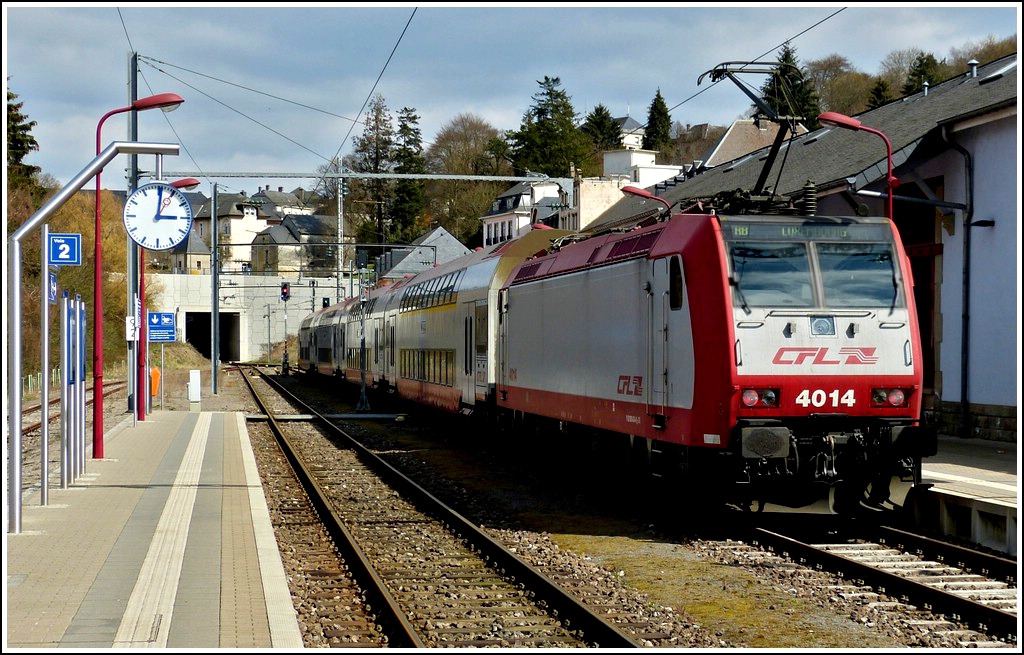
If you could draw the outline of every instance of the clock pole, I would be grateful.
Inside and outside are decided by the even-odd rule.
[[[145,301],[145,250],[140,246],[136,246],[138,254],[139,268],[139,331],[137,381],[136,407],[139,421],[144,421],[146,413],[146,404],[148,397],[148,387],[145,366],[147,351],[147,315]]]

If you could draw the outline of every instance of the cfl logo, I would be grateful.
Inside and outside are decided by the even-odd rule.
[[[620,395],[642,396],[642,376],[638,376],[620,375],[618,379],[617,392]]]
[[[877,363],[879,359],[875,354],[876,348],[845,347],[838,349],[837,358],[832,358],[829,353],[829,348],[817,348],[785,347],[779,349],[771,362],[777,365],[800,365],[804,364],[823,365],[872,365]]]

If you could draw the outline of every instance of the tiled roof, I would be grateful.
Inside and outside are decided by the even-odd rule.
[[[1013,54],[979,67],[976,76],[966,72],[919,93],[896,100],[857,116],[864,126],[883,132],[891,143],[895,168],[913,158],[932,157],[948,145],[942,143],[940,127],[945,124],[1017,106],[1017,55]],[[793,138],[784,144],[767,177],[768,191],[785,196],[797,196],[809,180],[822,190],[846,185],[845,178],[860,177],[859,186],[883,176],[886,170],[886,152],[884,144],[876,135],[834,127],[825,127]],[[709,169],[666,189],[660,196],[670,204],[711,197],[722,191],[754,188],[767,158],[769,147],[765,147],[735,161]],[[634,196],[626,196],[597,219],[590,229],[599,229],[610,223],[617,223],[650,210],[651,203]]]

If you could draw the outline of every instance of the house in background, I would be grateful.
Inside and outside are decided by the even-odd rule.
[[[490,211],[481,218],[483,225],[483,246],[490,246],[514,238],[540,219],[548,220],[556,203],[572,205],[573,182],[568,178],[538,178],[538,180],[520,182],[495,198]],[[554,200],[542,205],[544,198],[549,198]],[[546,208],[539,217],[538,208]]]
[[[286,215],[279,224],[270,225],[254,237],[251,248],[253,254],[252,271],[258,274],[269,275],[298,274],[299,280],[304,275],[314,277],[332,276],[337,274],[337,249],[335,245],[337,233],[337,217],[314,215]]]
[[[256,235],[267,227],[269,216],[263,211],[261,203],[243,193],[237,194],[219,193],[201,211],[194,212],[195,218],[193,228],[208,246],[212,247],[211,222],[212,204],[216,201],[218,235],[217,239],[220,270],[226,272],[248,272],[251,268],[251,244]]]
[[[413,241],[407,246],[393,246],[382,256],[377,258],[378,281],[392,281],[403,278],[448,262],[471,252],[468,248],[442,227],[437,227]]]
[[[732,123],[725,133],[700,160],[704,168],[711,168],[727,162],[731,162],[752,152],[768,148],[772,145],[779,131],[779,125],[768,120],[740,119]],[[796,135],[804,134],[808,131],[803,125],[797,125]]]
[[[211,249],[193,229],[183,242],[169,251],[165,251],[170,260],[170,270],[162,271],[177,274],[210,274]],[[156,255],[165,253],[152,253]]]
[[[645,132],[645,128],[638,121],[627,115],[628,116],[613,119],[619,125],[622,138],[622,147],[625,149],[641,149]]]
[[[285,216],[294,215],[312,215],[314,211],[313,207],[309,207],[294,193],[284,191],[280,185],[276,191],[271,191],[269,183],[265,188],[261,188],[251,196],[251,201],[259,204],[262,213],[269,224],[281,223]]]

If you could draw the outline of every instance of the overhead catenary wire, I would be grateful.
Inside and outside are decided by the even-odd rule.
[[[140,55],[140,59],[153,68],[203,95],[261,127],[330,164],[338,163],[339,171],[343,168],[339,157],[356,124],[363,124],[361,118],[409,29],[417,11],[415,6],[379,73],[373,85],[367,94],[355,119],[251,87],[219,78],[188,68],[153,58]],[[333,157],[326,156],[286,135],[279,130],[256,119],[188,83],[167,71],[169,66],[220,83],[229,85],[243,90],[347,121],[351,123],[340,143]],[[834,12],[792,35],[761,55],[763,57],[821,25],[844,11],[846,7],[839,7]],[[698,97],[717,84],[717,81],[708,87],[699,90],[669,108],[669,112],[676,110]],[[182,142],[182,149],[200,172],[203,168],[197,163],[186,145]],[[121,21],[127,39],[134,52],[130,37],[122,16]],[[165,119],[177,138],[178,135],[169,117],[165,115]],[[646,123],[626,134],[633,134],[647,127]],[[326,177],[319,175],[317,185],[326,183]],[[147,88],[150,83],[146,80]]]

